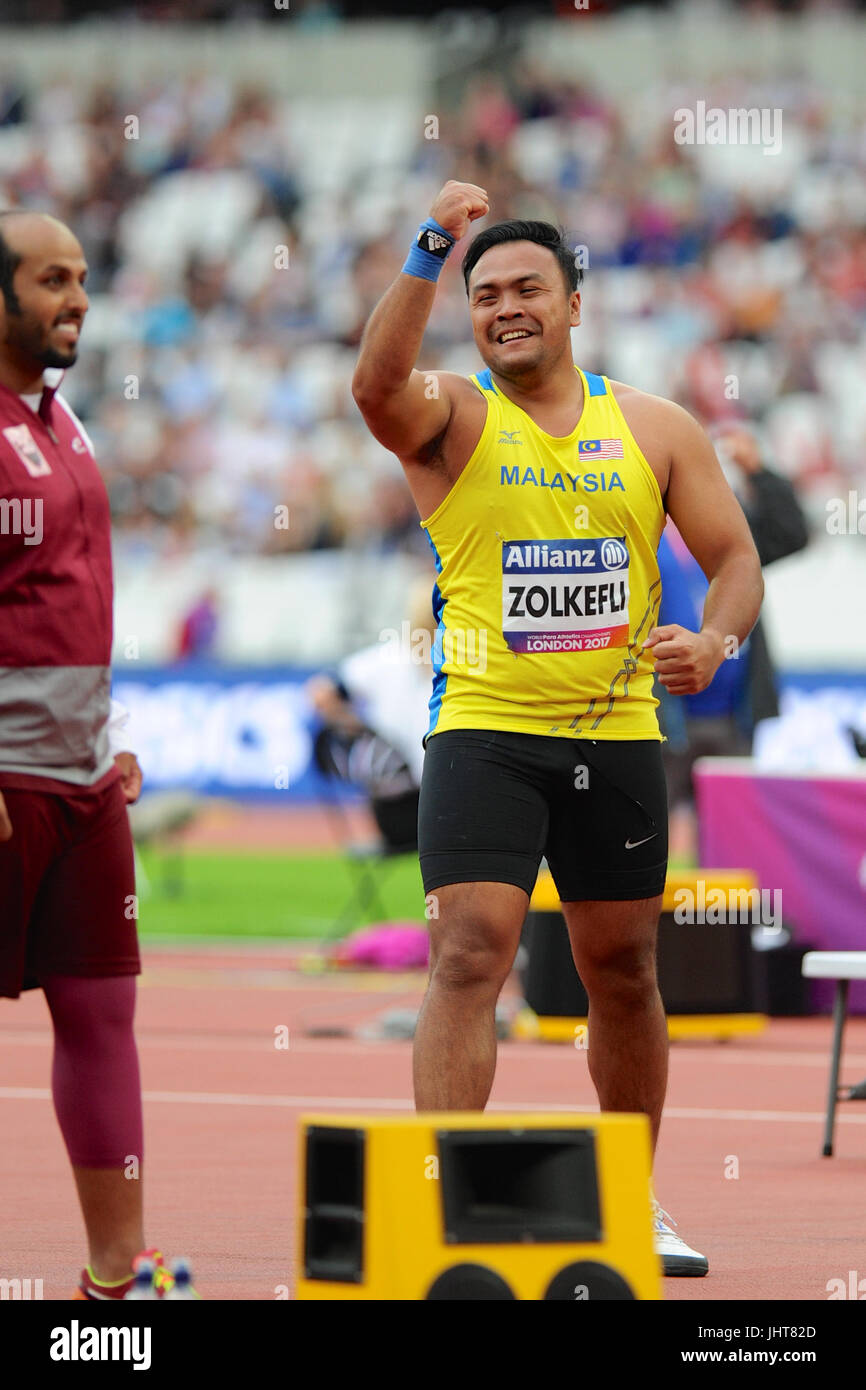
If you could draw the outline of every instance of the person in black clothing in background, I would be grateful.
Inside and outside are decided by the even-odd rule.
[[[660,723],[668,741],[661,746],[669,788],[671,856],[695,859],[696,832],[691,767],[702,756],[749,756],[755,727],[761,720],[779,715],[776,675],[761,618],[734,658],[723,662],[710,686],[698,695],[672,696],[656,681],[655,693],[660,700]],[[751,431],[738,422],[716,431],[713,440],[730,482],[742,505],[763,567],[806,547],[809,538],[807,523],[791,482],[763,465],[758,443]],[[707,580],[670,522],[662,537],[658,554],[663,589],[659,623],[678,623],[691,629],[699,627]]]

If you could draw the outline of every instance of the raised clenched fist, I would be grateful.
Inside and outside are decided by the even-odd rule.
[[[484,216],[489,212],[489,205],[486,190],[473,184],[449,180],[437,196],[430,210],[430,216],[444,229],[458,240],[465,235],[472,221]]]

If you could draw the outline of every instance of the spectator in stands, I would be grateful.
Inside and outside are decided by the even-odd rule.
[[[81,228],[92,269],[93,326],[70,392],[109,472],[118,558],[161,559],[214,546],[245,556],[357,543],[353,478],[380,476],[391,461],[369,437],[348,392],[361,327],[384,290],[423,181],[435,188],[455,172],[486,187],[503,215],[562,220],[589,255],[581,361],[597,371],[609,360],[644,389],[666,395],[717,421],[731,407],[724,386],[734,372],[742,385],[740,408],[762,418],[806,505],[820,516],[827,494],[863,486],[866,247],[862,201],[863,115],[805,77],[785,91],[785,151],[764,163],[770,181],[733,180],[723,150],[674,142],[672,112],[688,91],[661,77],[641,95],[641,109],[585,71],[560,75],[518,43],[491,73],[472,76],[431,140],[422,135],[427,96],[418,94],[418,123],[370,107],[352,127],[323,99],[321,127],[305,125],[303,106],[269,86],[201,70],[121,84],[97,70],[66,82],[37,67],[0,73],[1,205],[49,207]],[[446,267],[428,337],[433,369],[466,371],[467,336],[459,271]],[[415,513],[396,469],[366,544],[377,551],[413,548],[403,519]],[[731,78],[702,79],[698,95],[711,107],[779,105],[770,69],[738,104]],[[291,530],[275,532],[271,518],[300,459],[304,467],[303,501]],[[128,112],[140,113],[140,139],[125,138]],[[274,432],[286,457],[275,463]],[[346,154],[342,176],[331,159]]]
[[[209,587],[193,604],[182,620],[178,640],[176,657],[177,661],[196,660],[205,660],[214,657],[219,623],[219,595],[215,589]]]

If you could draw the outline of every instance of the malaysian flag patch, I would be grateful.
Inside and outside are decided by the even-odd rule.
[[[590,456],[601,459],[624,459],[623,442],[621,438],[607,438],[605,439],[584,440],[578,441],[578,455],[583,456]]]

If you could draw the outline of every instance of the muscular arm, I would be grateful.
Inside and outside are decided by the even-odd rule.
[[[671,462],[666,499],[667,510],[709,582],[701,629],[697,635],[675,625],[653,629],[645,645],[653,649],[660,681],[671,694],[687,694],[706,689],[724,657],[732,655],[730,638],[743,642],[757,621],[764,590],[759,558],[743,511],[726,481],[708,436],[686,411],[665,401]]]
[[[453,412],[453,389],[460,379],[449,373],[423,374],[414,369],[436,293],[436,282],[401,272],[378,304],[366,326],[351,389],[368,427],[381,444],[405,460],[422,460],[425,451],[445,434]],[[459,241],[473,220],[486,214],[488,207],[486,195],[478,186],[448,181],[434,203],[430,216]]]
[[[352,393],[370,430],[382,445],[400,456],[415,456],[446,430],[452,410],[451,397],[440,373],[429,378],[414,369],[435,295],[436,284],[401,272],[378,304],[366,326],[352,383]]]

